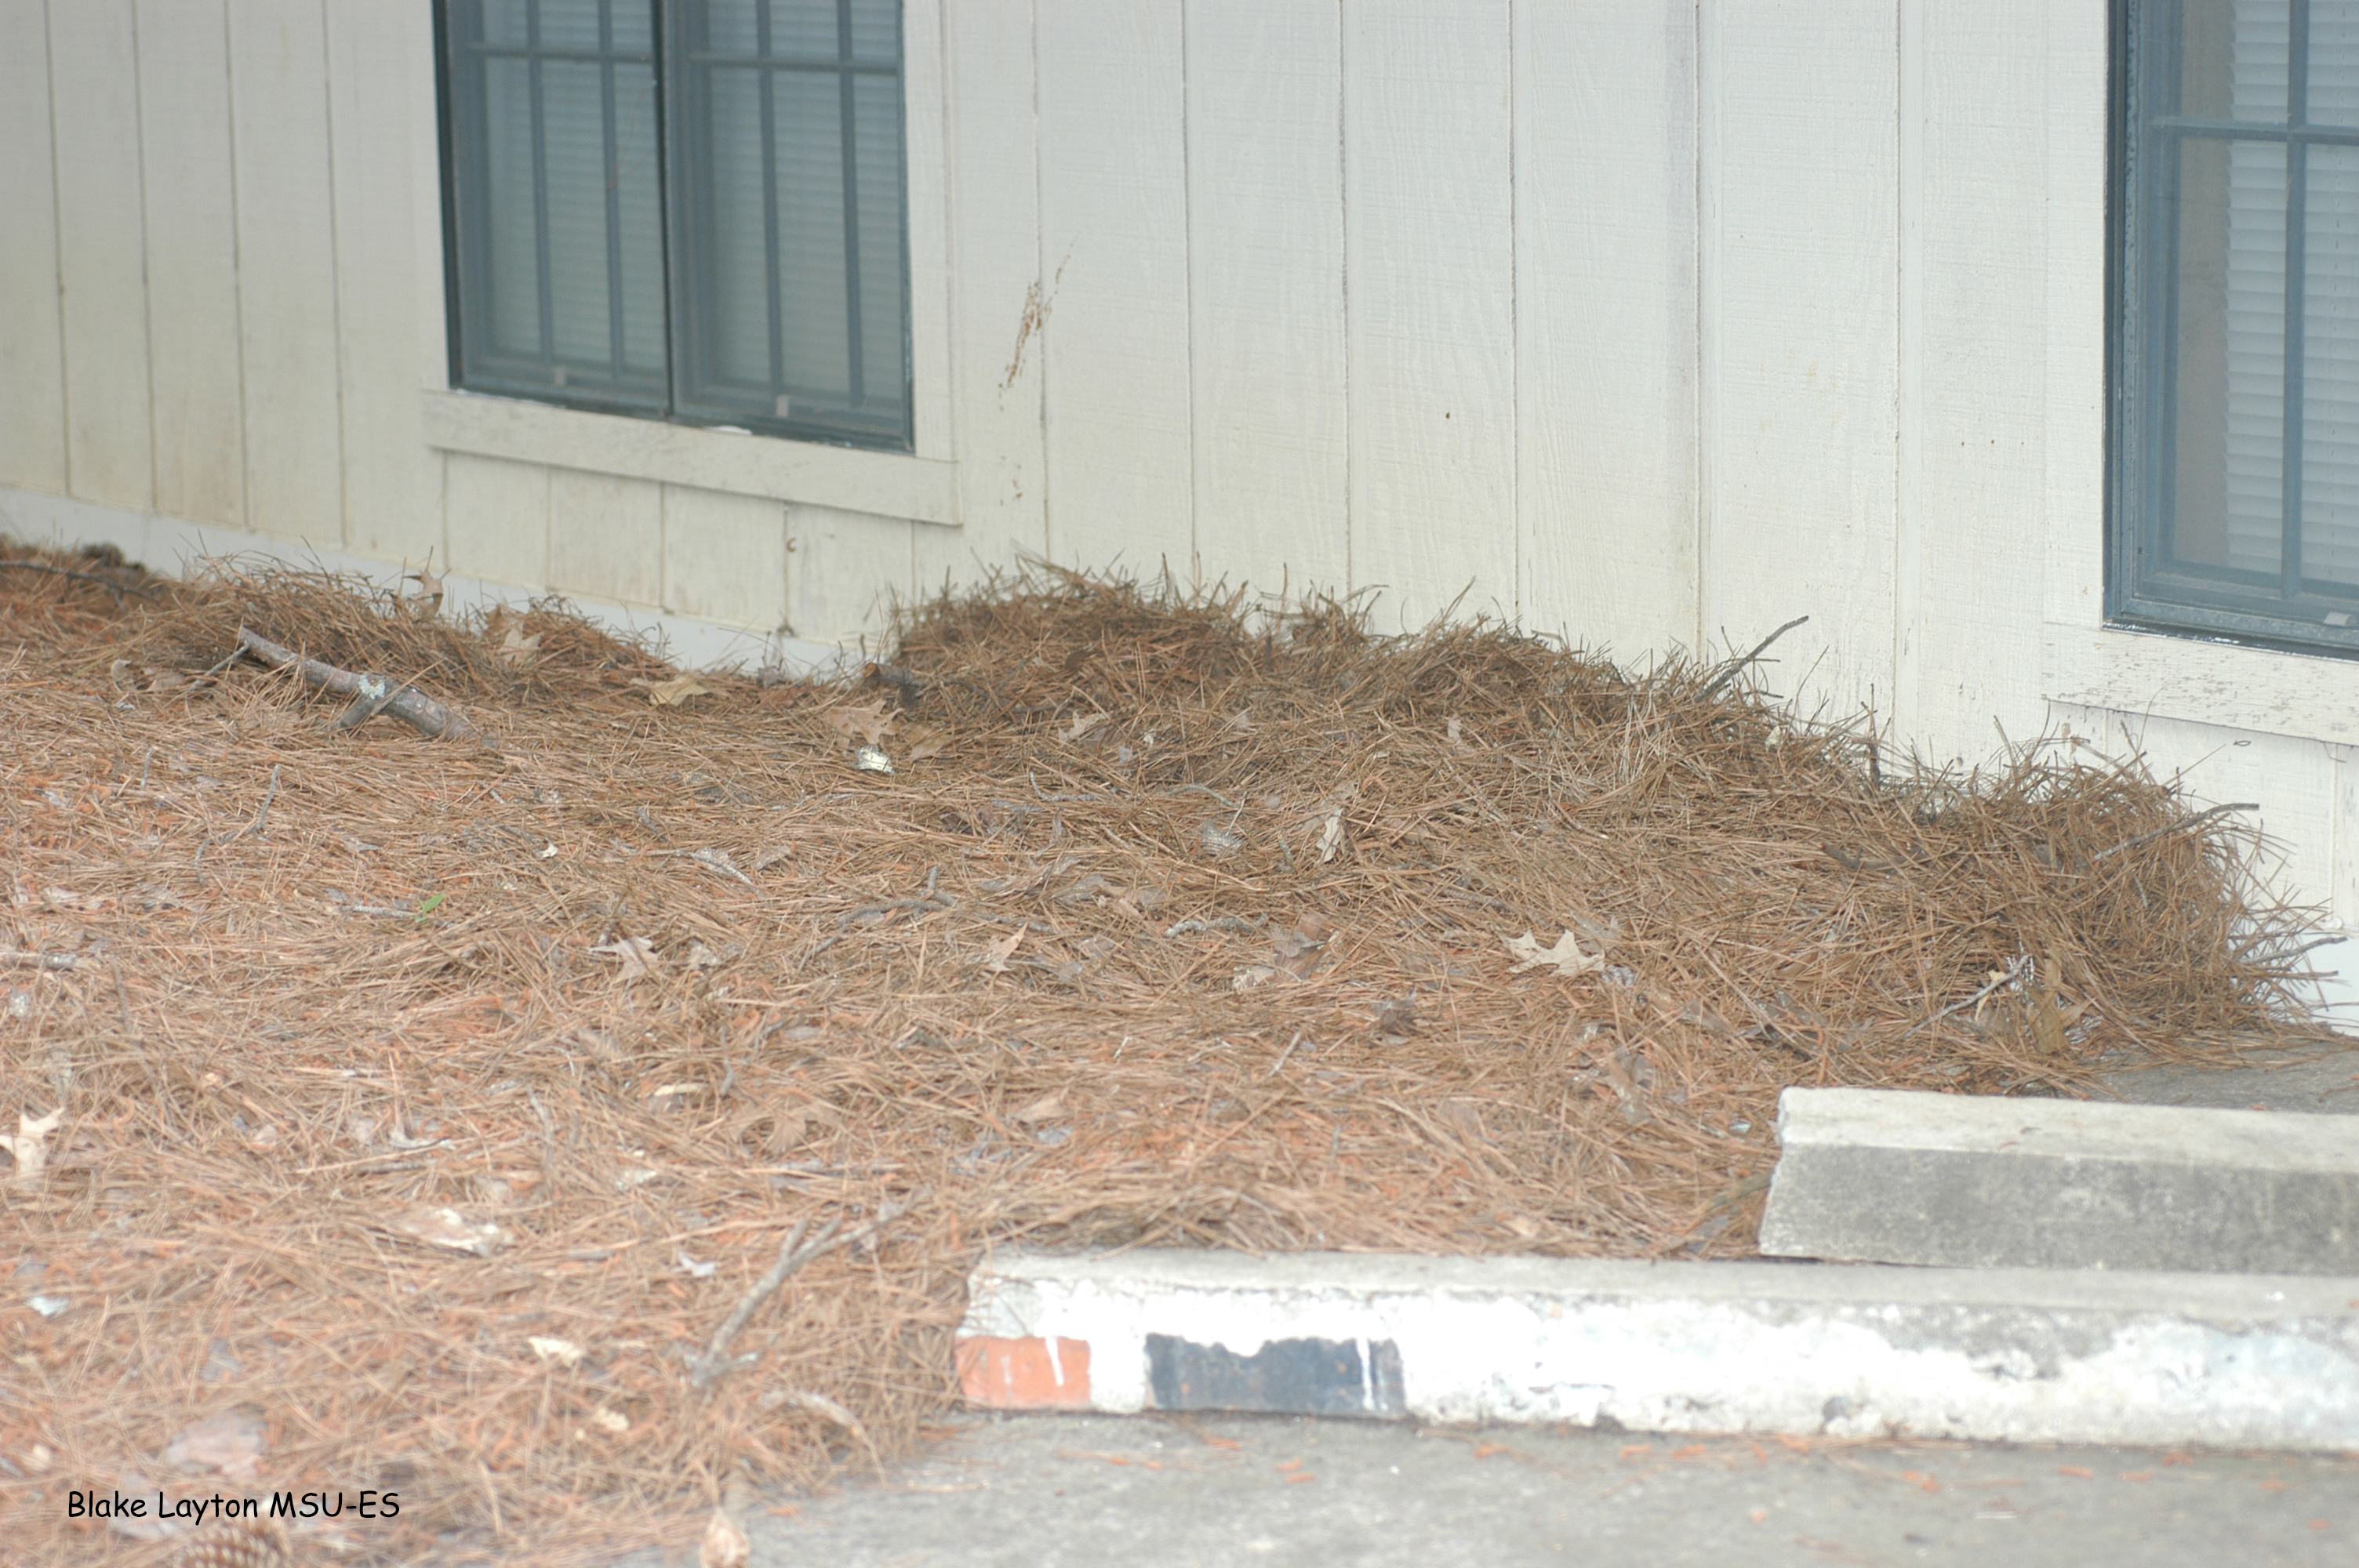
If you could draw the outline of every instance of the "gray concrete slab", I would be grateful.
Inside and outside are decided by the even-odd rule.
[[[2359,1117],[1857,1089],[1792,1089],[1781,1095],[1778,1128],[1781,1150],[1760,1231],[1766,1255],[1961,1268],[2097,1269],[2276,1274],[2359,1275]]]
[[[1914,1568],[2069,1568],[2134,1563],[2146,1568],[2344,1568],[2359,1560],[2359,1459],[2120,1449],[1874,1443],[1789,1446],[1776,1440],[1686,1440],[1541,1430],[1431,1429],[1407,1423],[1226,1416],[1121,1418],[1076,1415],[968,1418],[923,1461],[830,1495],[744,1508],[756,1568],[1075,1568],[1267,1564],[1274,1568],[1433,1568],[1566,1563],[1588,1568],[1854,1564]],[[614,1568],[655,1568],[664,1558],[649,1552]]]
[[[2126,1102],[2164,1106],[2247,1109],[2307,1114],[2359,1114],[2359,1044],[2310,1045],[2258,1051],[2232,1066],[2147,1065],[2113,1067],[2100,1073],[2101,1083]]]

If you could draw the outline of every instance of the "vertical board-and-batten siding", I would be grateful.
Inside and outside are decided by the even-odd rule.
[[[1189,0],[1184,11],[1188,327],[1195,549],[1208,575],[1248,581],[1266,592],[1350,581],[1341,8],[1273,5],[1264,0]]]
[[[344,499],[342,385],[325,18],[321,0],[237,0],[227,7],[237,241],[244,308],[240,313],[246,437],[248,527],[282,537],[342,539]]]
[[[70,475],[76,494],[132,511],[147,511],[155,499],[145,245],[144,184],[138,123],[138,70],[136,29],[130,0],[83,0],[49,7],[49,54],[57,176],[55,196],[65,366],[64,397]]]
[[[245,420],[242,401],[239,259],[231,150],[230,71],[223,13],[172,0],[138,0],[133,12],[141,59],[136,115],[144,168],[146,268],[154,442],[154,507],[160,514],[236,526],[246,515]]]
[[[1988,753],[1998,741],[1993,720],[2018,741],[2036,736],[2048,718],[2040,696],[2041,527],[2006,524],[2041,517],[2046,508],[2049,432],[2047,251],[2057,206],[2039,198],[2048,185],[2049,62],[2021,40],[2042,34],[2049,0],[1979,0],[1972,5],[1902,0],[1899,8],[1899,439],[1893,710],[1911,735],[1934,736],[1971,756]],[[1958,526],[1967,519],[2001,521],[2001,526]],[[1998,319],[2018,325],[2014,331],[1989,330]]]
[[[59,241],[51,108],[49,27],[43,6],[0,4],[0,146],[9,150],[0,163],[0,482],[62,493],[70,488],[62,330],[58,268]]]
[[[1006,562],[1019,552],[1042,553],[1047,547],[1042,396],[1042,318],[1054,309],[1054,279],[1041,265],[1035,18],[1030,4],[961,5],[953,0],[940,9],[948,221],[951,398],[950,414],[962,528],[917,530],[911,545],[918,585],[937,586],[949,576],[969,577],[980,564]]]
[[[1702,288],[1700,337],[1707,449],[1700,632],[1706,643],[1745,646],[1793,616],[1811,617],[1777,648],[1773,688],[1845,718],[1870,696],[1888,713],[1892,687],[1897,422],[1897,40],[1891,0],[1792,0],[1705,9],[1700,48]]]
[[[1515,6],[1515,306],[1516,546],[1527,623],[1629,659],[1695,636],[1697,323],[1696,8],[1688,5],[1519,5]]]
[[[440,384],[448,370],[443,333],[438,127],[432,101],[413,85],[433,81],[432,13],[427,5],[333,0],[325,7],[336,330],[342,466],[342,538],[355,552],[408,563],[443,562],[439,464],[418,460],[424,444],[418,387]]]
[[[1343,206],[1352,588],[1380,586],[1379,629],[1419,624],[1459,600],[1463,611],[1514,616],[1519,606],[1516,547],[1516,373],[1512,38],[1507,0],[1472,0],[1440,8],[1409,0],[1364,0],[1343,9]]]
[[[1197,575],[1193,536],[1185,94],[1180,0],[1038,0],[1039,253],[1055,313],[1042,339],[1049,543],[1051,557],[1072,566],[1120,563],[1144,576],[1169,565],[1183,582]]]

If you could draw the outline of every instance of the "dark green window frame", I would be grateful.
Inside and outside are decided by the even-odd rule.
[[[574,407],[887,450],[912,449],[905,118],[899,0],[438,0],[451,381],[457,387]]]
[[[2128,623],[2314,651],[2359,654],[2359,17],[2294,0],[2120,0],[2114,12],[2113,199],[2110,218],[2110,618]]]

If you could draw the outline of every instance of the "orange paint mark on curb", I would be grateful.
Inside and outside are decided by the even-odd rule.
[[[1042,1336],[1014,1338],[977,1336],[960,1339],[955,1349],[962,1396],[971,1405],[1000,1409],[1088,1409],[1091,1403],[1090,1349],[1087,1342],[1060,1337],[1053,1349]]]

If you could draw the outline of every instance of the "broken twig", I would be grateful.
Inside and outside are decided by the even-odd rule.
[[[142,598],[153,596],[146,590],[115,583],[96,574],[71,569],[44,563],[24,560],[0,560],[0,569],[13,569],[35,571],[74,580],[92,583],[104,589],[112,595],[117,607],[123,608],[125,591],[140,594]]]
[[[782,1244],[777,1261],[745,1295],[712,1336],[704,1353],[692,1363],[691,1386],[700,1390],[732,1368],[727,1348],[754,1314],[788,1279],[810,1262],[838,1247],[854,1244],[874,1235],[908,1210],[914,1199],[884,1204],[872,1220],[851,1230],[839,1233],[840,1220],[832,1220],[810,1240],[803,1241],[809,1220],[798,1221]]]
[[[0,948],[0,963],[21,965],[51,971],[71,971],[80,967],[82,961],[73,954],[44,954]]]
[[[355,697],[355,704],[335,722],[338,729],[349,729],[381,711],[402,720],[429,739],[470,740],[495,750],[496,745],[454,709],[408,687],[397,687],[385,676],[372,673],[355,674],[303,656],[242,626],[238,634],[240,650],[276,668],[292,669],[305,684],[339,695]]]
[[[216,845],[225,845],[247,836],[266,831],[268,814],[279,785],[280,765],[274,765],[264,800],[255,817],[245,826],[231,833],[206,839],[199,845],[192,864],[192,869],[201,878],[201,860],[206,849]]]
[[[1698,696],[1697,701],[1709,699],[1731,682],[1745,668],[1758,660],[1770,645],[1788,632],[1808,622],[1810,618],[1806,615],[1788,621],[1766,637],[1743,657],[1731,663],[1705,687]]]
[[[2261,809],[2258,803],[2231,803],[2214,806],[2190,817],[2139,835],[2098,851],[2090,857],[2092,864],[2114,855],[2163,837],[2193,829],[2226,814]]]

